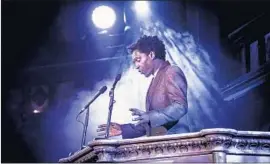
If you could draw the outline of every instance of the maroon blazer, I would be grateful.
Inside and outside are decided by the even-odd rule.
[[[150,125],[146,127],[144,126],[135,126],[131,124],[127,124],[122,126],[122,134],[123,138],[132,138],[144,135],[146,134],[152,136],[157,135],[172,134],[179,133],[190,132],[188,124],[186,115],[188,107],[187,98],[187,82],[184,74],[182,70],[177,66],[173,66],[168,62],[164,61],[164,62],[157,73],[156,77],[152,81],[148,89],[146,100],[146,111],[149,116],[150,120]]]
[[[187,82],[184,74],[182,70],[177,66],[173,66],[168,62],[164,62],[160,68],[156,76],[152,81],[149,87],[146,98],[146,110],[150,112],[154,110],[164,110],[173,103],[177,103],[183,105],[185,109],[182,110],[186,110],[188,106],[187,99]],[[173,124],[177,122],[176,121],[170,122],[163,124],[155,126],[153,126],[150,130],[150,135],[159,135],[166,134],[171,125],[169,124]],[[151,118],[154,119],[161,119],[162,115],[157,116],[159,117]],[[175,112],[171,112],[173,113],[168,113],[167,116],[169,116]]]
[[[176,101],[182,104],[186,104],[187,106],[187,82],[184,74],[180,68],[176,66],[171,66],[169,62],[164,62],[162,66],[160,68],[156,76],[152,81],[148,89],[147,95],[146,98],[146,111],[150,111],[152,110],[165,108],[170,105],[173,101]],[[174,77],[178,75],[181,79],[176,82],[174,82]],[[177,83],[178,81],[178,84],[174,84]]]

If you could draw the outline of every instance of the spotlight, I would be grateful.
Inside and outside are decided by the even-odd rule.
[[[148,16],[150,8],[149,10],[149,6],[148,1],[135,1],[134,6],[136,12],[139,16],[143,16],[144,17]]]
[[[92,20],[97,27],[103,29],[107,29],[113,26],[115,22],[116,18],[116,15],[113,9],[107,6],[100,6],[96,8],[93,11],[92,16]]]
[[[36,113],[41,113],[41,111],[39,110],[33,110],[33,113],[38,114]]]

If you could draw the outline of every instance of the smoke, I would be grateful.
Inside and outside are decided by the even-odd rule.
[[[214,79],[215,68],[211,62],[209,55],[203,48],[196,44],[191,34],[187,33],[178,33],[167,27],[159,21],[150,25],[149,24],[142,26],[141,31],[143,34],[152,35],[156,35],[165,42],[167,50],[167,60],[173,64],[178,65],[185,73],[188,83],[189,122],[193,130],[199,130],[204,128],[217,126],[218,120],[217,113],[222,113],[221,108],[219,108],[219,89],[218,85]],[[75,120],[76,116],[81,108],[95,95],[102,86],[106,85],[108,88],[106,92],[96,99],[90,106],[90,110],[89,127],[87,133],[87,141],[92,141],[96,136],[98,138],[96,130],[98,125],[102,124],[106,124],[108,115],[109,101],[110,99],[109,92],[115,79],[111,79],[98,82],[93,91],[84,91],[78,92],[76,98],[72,103],[71,107],[65,121],[63,130],[68,139],[69,148],[74,150],[75,147],[79,148],[81,140],[83,127],[80,123]],[[112,122],[116,122],[121,124],[128,123],[132,123],[132,117],[128,109],[131,108],[136,108],[145,110],[145,98],[148,87],[150,83],[150,79],[144,77],[140,74],[131,65],[123,74],[115,89],[115,102],[112,115]],[[80,120],[84,122],[85,113],[80,116]]]
[[[151,35],[156,35],[165,42],[167,53],[167,60],[173,64],[177,65],[182,69],[186,76],[188,84],[189,122],[192,129],[194,131],[210,127],[218,127],[220,116],[223,110],[218,106],[221,99],[219,93],[219,88],[217,83],[214,79],[215,69],[210,59],[209,55],[200,45],[196,44],[192,35],[186,32],[182,33],[177,32],[167,27],[159,21],[154,22],[156,23],[144,24],[141,27],[142,34]],[[78,92],[70,107],[69,112],[64,120],[63,126],[63,131],[67,141],[66,146],[67,149],[75,151],[79,149],[81,142],[83,126],[75,119],[80,109],[81,109],[89,102],[102,86],[106,85],[108,89],[105,93],[99,96],[90,106],[90,115],[86,141],[90,141],[97,137],[97,133],[96,130],[98,126],[107,122],[109,103],[109,92],[115,79],[110,79],[98,82],[92,91],[88,91],[86,90]],[[137,108],[145,111],[145,98],[148,87],[150,83],[150,79],[144,77],[140,74],[131,66],[127,70],[122,73],[122,77],[115,89],[115,102],[112,114],[112,122],[123,124],[126,123],[133,123],[131,114],[128,109],[131,108]],[[85,113],[84,113],[79,117],[80,121],[84,121]]]
[[[69,147],[70,150],[79,149],[82,136],[83,126],[78,122],[75,119],[80,109],[81,109],[89,102],[102,86],[106,85],[107,89],[105,93],[99,96],[90,106],[90,112],[89,125],[87,133],[87,141],[91,141],[96,137],[98,137],[96,130],[98,126],[102,124],[106,124],[108,116],[110,98],[109,93],[114,81],[114,79],[108,80],[101,81],[97,83],[95,89],[91,91],[84,91],[78,92],[76,98],[72,103],[68,113],[64,121],[65,128],[63,127],[64,134],[67,138]],[[111,121],[122,124],[127,123],[132,123],[132,117],[129,108],[137,108],[145,111],[145,98],[148,87],[150,83],[150,79],[142,76],[135,68],[131,67],[122,73],[122,79],[118,82],[114,91],[114,98],[116,102],[114,103]],[[79,117],[79,120],[84,122],[85,112]]]
[[[148,35],[157,35],[160,39],[164,41],[167,51],[167,60],[172,64],[178,65],[182,69],[186,76],[188,84],[188,93],[189,113],[188,111],[190,125],[193,131],[211,127],[218,127],[223,113],[220,103],[223,101],[220,95],[219,87],[214,78],[216,72],[209,55],[201,46],[196,43],[192,35],[187,32],[177,32],[164,25],[161,21],[153,20],[150,23],[148,22],[141,24],[141,33]],[[48,153],[48,157],[43,157],[43,152],[41,149],[39,152],[46,162],[53,155],[57,144],[66,145],[58,150],[60,151],[67,150],[73,152],[80,149],[83,128],[82,124],[76,121],[76,117],[79,112],[105,84],[108,88],[106,92],[99,96],[90,106],[90,114],[86,142],[92,141],[97,135],[96,128],[101,124],[106,124],[108,115],[109,101],[109,92],[114,80],[113,78],[100,81],[96,84],[93,90],[86,90],[78,91],[66,101],[66,108],[67,113],[63,119],[58,131],[61,131],[62,136],[58,136],[58,132],[53,138],[59,142],[52,145],[49,152],[48,145],[42,145]],[[112,122],[123,124],[126,123],[133,123],[131,114],[128,109],[134,107],[145,111],[145,98],[148,87],[150,83],[150,79],[144,77],[140,74],[131,66],[122,73],[122,77],[115,89],[115,101],[112,116]],[[85,116],[85,112],[78,117],[80,121],[84,122]],[[117,65],[113,70],[107,71],[111,74],[116,76],[116,70]],[[58,155],[58,159],[69,154],[63,156]]]

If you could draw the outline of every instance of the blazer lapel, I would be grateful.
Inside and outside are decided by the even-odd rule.
[[[149,85],[146,97],[146,112],[150,111],[149,110],[150,104],[150,99],[149,101],[150,96],[149,95],[151,88],[154,78],[152,78],[150,85]]]
[[[150,85],[149,86],[146,98],[146,111],[150,111],[151,107],[151,101],[152,101],[155,89],[159,82],[161,77],[162,76],[165,69],[169,64],[170,63],[166,61],[160,68],[156,76],[156,77],[153,78]]]

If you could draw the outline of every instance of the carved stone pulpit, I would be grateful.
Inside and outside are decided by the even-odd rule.
[[[232,129],[205,129],[195,133],[178,134],[161,136],[145,137],[133,139],[111,140],[96,140],[89,143],[88,147],[81,150],[66,158],[59,159],[59,163],[73,163],[96,162],[165,162],[181,162],[185,163],[190,162],[209,162],[213,163],[228,162],[270,162],[270,132],[241,131],[237,131]]]

